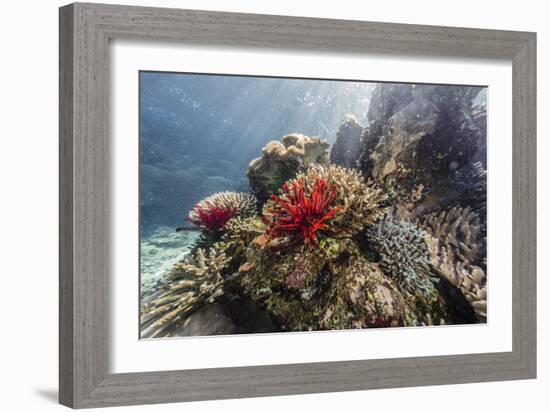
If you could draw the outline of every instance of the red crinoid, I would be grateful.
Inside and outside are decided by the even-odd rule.
[[[205,207],[197,203],[193,208],[188,220],[196,225],[201,227],[210,231],[216,231],[224,228],[226,223],[237,214],[237,209],[230,207]]]
[[[270,216],[267,234],[270,238],[288,238],[290,244],[302,243],[318,245],[318,233],[331,233],[335,230],[329,226],[331,222],[342,208],[341,206],[332,206],[336,196],[337,188],[335,184],[329,187],[328,181],[317,176],[311,190],[306,190],[304,183],[304,178],[297,178],[290,186],[285,183],[282,187],[280,196],[272,195],[271,200],[275,203],[266,210]]]
[[[218,231],[224,229],[227,222],[232,218],[237,216],[246,217],[255,215],[257,211],[256,199],[251,193],[233,192],[226,191],[216,193],[204,199],[195,205],[188,214],[187,220],[204,230],[209,231]]]

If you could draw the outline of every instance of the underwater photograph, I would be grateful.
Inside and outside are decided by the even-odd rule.
[[[139,75],[140,217],[140,337],[144,339],[198,336],[478,324],[487,323],[487,109],[486,86],[424,84],[141,71]]]

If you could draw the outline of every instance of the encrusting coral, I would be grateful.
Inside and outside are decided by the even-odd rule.
[[[251,161],[247,171],[247,175],[252,192],[255,194],[261,205],[288,180],[295,177],[299,170],[315,163],[326,165],[328,164],[328,153],[329,143],[318,137],[310,137],[302,134],[294,133],[282,137],[280,141],[275,140],[268,143],[262,150],[262,156]]]
[[[188,215],[187,220],[206,231],[216,231],[224,228],[225,224],[232,218],[237,216],[246,217],[256,215],[257,207],[255,197],[249,193],[227,192],[220,192],[206,198],[194,206]]]
[[[444,207],[457,205],[470,206],[461,196],[462,191],[453,195],[460,188],[456,180],[465,188],[473,183],[466,172],[473,163],[480,162],[485,169],[486,159],[486,120],[484,107],[473,105],[473,100],[482,90],[478,87],[451,87],[443,85],[433,85],[418,87],[414,85],[377,85],[371,96],[368,113],[369,122],[362,133],[360,154],[358,164],[365,175],[373,178],[382,186],[398,193],[402,197],[416,188],[419,184],[423,185],[425,194],[430,196],[429,203]],[[486,191],[471,195],[478,197],[470,200],[479,201],[486,197]]]

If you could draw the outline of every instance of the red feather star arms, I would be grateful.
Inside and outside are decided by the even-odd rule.
[[[257,206],[255,197],[251,193],[230,192],[226,191],[213,194],[195,205],[188,215],[187,220],[207,232],[214,232],[223,230],[227,222],[234,217],[238,216],[245,217],[255,215]]]
[[[339,211],[343,210],[343,206],[333,206],[337,191],[336,184],[329,185],[326,179],[316,176],[312,189],[308,191],[304,183],[304,177],[292,182],[290,186],[286,183],[282,186],[280,196],[272,195],[271,200],[275,203],[267,209],[270,215],[269,226],[267,233],[270,238],[289,238],[290,243],[301,243],[318,245],[318,234],[331,235],[336,229],[330,226]]]

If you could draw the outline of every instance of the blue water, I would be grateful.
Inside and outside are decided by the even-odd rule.
[[[374,83],[204,75],[140,72],[140,182],[141,228],[143,237],[150,236],[161,228],[175,228],[182,225],[190,208],[204,197],[222,190],[249,191],[245,172],[250,161],[260,155],[262,147],[268,142],[289,133],[298,132],[312,136],[321,136],[333,144],[339,123],[346,114],[353,114],[360,123],[365,124],[368,106]]]

